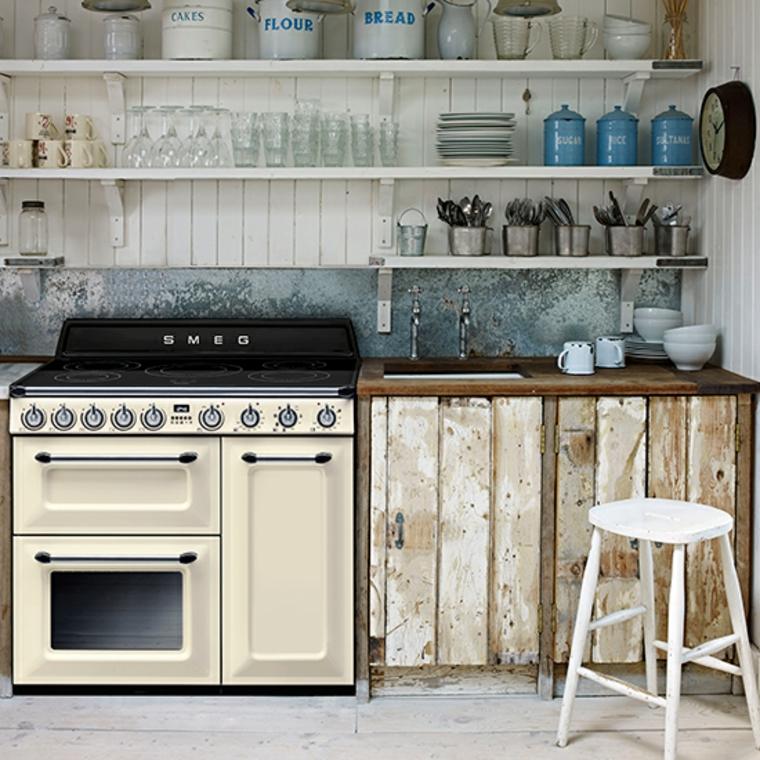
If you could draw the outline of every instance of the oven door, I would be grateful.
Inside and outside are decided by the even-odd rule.
[[[58,437],[30,436],[14,438],[14,509],[15,533],[132,534],[151,534],[186,533],[211,534],[219,532],[219,439],[203,437]]]
[[[223,439],[223,571],[225,580],[223,595],[223,683],[266,685],[349,685],[353,683],[353,441],[349,438],[278,438]]]
[[[134,684],[219,684],[219,538],[99,538],[25,537],[14,539],[14,682],[18,684]]]

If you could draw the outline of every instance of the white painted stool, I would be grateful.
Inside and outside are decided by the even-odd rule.
[[[579,677],[587,678],[616,692],[666,709],[664,760],[676,760],[677,737],[682,665],[691,662],[742,677],[756,747],[760,750],[760,706],[739,582],[735,569],[729,535],[733,527],[733,518],[721,510],[697,504],[659,499],[633,499],[598,506],[590,510],[589,519],[594,527],[589,555],[584,572],[559,724],[557,743],[561,748],[566,746]],[[685,602],[684,581],[686,544],[719,539],[721,562],[733,633],[707,642],[690,649],[683,646]],[[632,619],[643,614],[644,644],[646,667],[646,690],[582,666],[582,658],[589,632]],[[602,531],[639,540],[641,606],[613,612],[597,620],[591,620],[599,572]],[[655,640],[654,578],[651,542],[674,545],[668,615],[668,643]],[[666,698],[657,695],[657,648],[667,652]],[[735,644],[737,648],[739,667],[712,656]]]

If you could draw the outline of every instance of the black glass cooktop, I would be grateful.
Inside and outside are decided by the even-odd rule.
[[[352,327],[348,320],[190,321],[162,320],[70,320],[64,326],[55,359],[14,384],[11,389],[12,395],[116,395],[129,394],[152,395],[354,395],[359,359]]]

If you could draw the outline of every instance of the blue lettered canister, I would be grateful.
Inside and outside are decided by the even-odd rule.
[[[652,162],[654,166],[690,166],[693,162],[692,134],[693,128],[693,118],[687,114],[678,110],[675,105],[671,105],[668,110],[656,116],[652,121]]]
[[[549,115],[544,122],[544,161],[546,166],[582,166],[585,161],[585,118],[578,113],[571,110],[568,105],[563,104],[560,110]]]
[[[599,119],[597,123],[597,165],[602,166],[635,166],[638,162],[638,118],[623,110],[621,106],[615,106],[614,110]]]
[[[425,59],[425,16],[434,5],[427,0],[356,0],[353,18],[353,58],[358,59]]]

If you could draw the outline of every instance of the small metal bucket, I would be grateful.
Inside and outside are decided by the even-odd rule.
[[[644,226],[607,226],[605,229],[605,235],[607,251],[608,255],[629,257],[640,256],[643,254],[645,231]]]
[[[401,213],[397,221],[397,251],[399,256],[423,256],[428,228],[427,220],[424,215],[419,209],[413,208],[409,208]],[[410,211],[414,211],[418,213],[425,224],[417,225],[403,225],[402,221],[404,217]]]
[[[571,256],[576,257],[589,256],[589,245],[591,229],[590,225],[563,225],[561,226],[555,226],[555,242],[557,255],[566,257]]]
[[[488,228],[484,227],[458,227],[450,226],[448,234],[450,255],[455,256],[480,256],[487,255],[486,250]]]
[[[522,226],[504,225],[502,229],[502,242],[504,255],[509,256],[517,256],[530,257],[538,255],[539,230],[539,226],[534,225],[528,226]]]
[[[690,230],[690,226],[669,226],[655,226],[655,254],[661,256],[683,256],[687,255],[688,247],[688,241]]]

